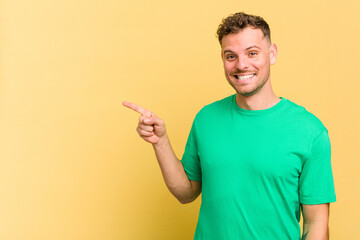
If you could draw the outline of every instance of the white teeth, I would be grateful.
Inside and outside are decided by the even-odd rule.
[[[239,76],[237,77],[241,80],[245,80],[250,78],[254,76],[256,74],[253,74],[249,75]]]

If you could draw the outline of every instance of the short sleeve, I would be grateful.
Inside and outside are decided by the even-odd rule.
[[[190,180],[199,181],[201,181],[202,177],[200,162],[200,160],[198,154],[198,149],[196,133],[195,125],[195,121],[194,121],[188,138],[183,156],[181,160],[182,163],[185,171],[187,175]]]
[[[314,139],[312,144],[310,153],[307,159],[304,161],[299,181],[299,185],[300,201],[303,204],[318,204],[334,202],[336,201],[332,170],[331,163],[331,149],[330,142],[327,130],[325,129],[321,134]]]

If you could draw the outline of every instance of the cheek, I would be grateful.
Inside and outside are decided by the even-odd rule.
[[[227,63],[224,63],[224,68],[225,72],[232,72],[232,68],[233,68],[231,64]]]
[[[254,62],[253,66],[257,69],[261,70],[262,69],[266,69],[266,65],[267,67],[270,63],[268,59],[268,62],[267,60],[262,58],[263,59],[259,59],[255,62]]]

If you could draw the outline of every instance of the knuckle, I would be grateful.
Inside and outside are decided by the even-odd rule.
[[[145,130],[140,130],[142,136],[149,136],[149,132],[148,132]]]

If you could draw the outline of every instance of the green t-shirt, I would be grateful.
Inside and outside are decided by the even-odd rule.
[[[316,204],[336,202],[331,165],[330,143],[327,130],[318,118],[303,108],[284,98],[273,107],[263,110],[245,110],[236,105],[235,94],[204,107],[196,116],[191,129],[183,157],[181,161],[189,179],[196,181],[202,181],[202,200],[194,240],[283,240],[287,239],[294,240],[300,239],[300,204]]]

